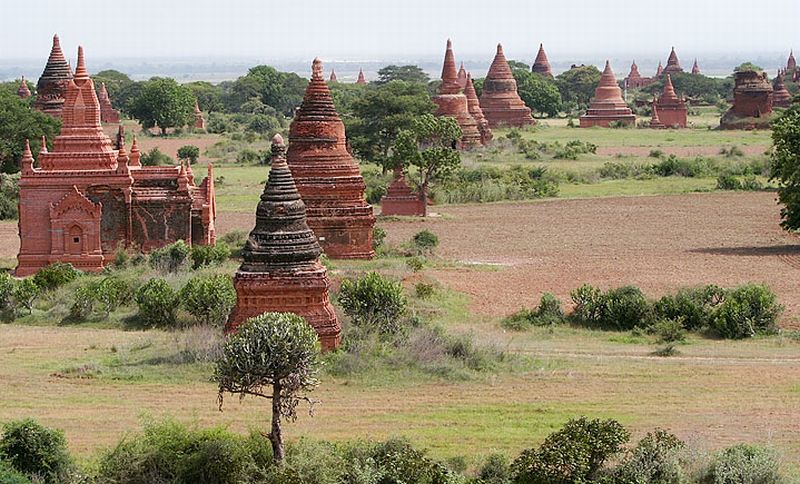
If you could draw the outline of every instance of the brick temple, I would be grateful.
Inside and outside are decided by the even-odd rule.
[[[659,75],[659,77],[664,75],[671,74],[669,75],[685,72],[681,66],[674,47],[672,47],[670,53],[668,57],[667,64]]]
[[[44,70],[37,83],[37,97],[33,106],[38,110],[56,117],[61,117],[61,113],[65,98],[67,85],[73,76],[71,68],[64,55],[60,45],[60,41],[58,35],[54,35],[51,51]]]
[[[312,69],[312,76],[302,102],[290,127],[287,158],[294,180],[307,208],[308,224],[317,236],[324,252],[331,258],[358,259],[373,258],[372,233],[375,220],[372,208],[365,200],[364,195],[366,187],[357,163],[347,149],[345,127],[334,106],[329,88],[323,77],[323,67],[320,59],[314,59]]]
[[[242,263],[234,278],[234,284],[237,294],[237,303],[227,322],[226,332],[235,331],[238,326],[249,318],[257,316],[265,312],[290,312],[302,316],[318,333],[323,350],[335,349],[341,341],[341,329],[329,297],[330,282],[326,269],[320,262],[321,249],[316,236],[309,227],[306,216],[306,207],[299,193],[286,160],[286,148],[280,135],[276,135],[272,141],[272,162],[268,178],[256,210],[256,222],[242,251]]]
[[[759,129],[768,127],[773,107],[773,88],[765,72],[759,72],[747,70],[735,72],[734,77],[735,84],[734,91],[734,104],[722,117],[720,121],[720,127],[724,129]]]
[[[684,100],[678,97],[675,91],[671,80],[671,76],[668,73],[665,78],[665,82],[662,94],[658,99],[656,103],[660,121],[665,127],[674,128],[685,128],[687,125],[687,120],[688,110]]]
[[[521,127],[536,124],[531,114],[531,109],[526,106],[519,96],[516,82],[504,54],[502,45],[498,43],[495,57],[484,81],[483,88],[480,98],[480,106],[489,124],[493,128],[503,126]]]
[[[607,127],[614,122],[620,122],[627,125],[633,125],[635,122],[635,116],[622,97],[622,93],[609,62],[607,60],[598,85],[595,91],[595,95],[591,102],[590,106],[586,113],[579,118],[581,128],[597,126],[603,127]]]
[[[655,79],[647,77],[643,77],[640,73],[638,67],[635,60],[631,63],[631,67],[628,76],[624,80],[625,86],[630,89],[636,89],[641,88],[653,83]]]
[[[48,152],[44,139],[36,167],[28,144],[21,162],[19,217],[20,245],[16,275],[25,277],[54,262],[67,262],[84,271],[101,271],[119,247],[131,247],[147,251],[181,239],[190,244],[215,244],[215,201],[213,179],[209,166],[209,176],[199,185],[195,185],[191,169],[184,166],[142,167],[140,161],[140,154],[134,140],[130,156],[126,151],[122,131],[116,149],[101,127],[100,106],[93,82],[86,69],[83,48],[78,48],[78,62],[74,76],[68,81],[62,111],[61,133],[54,139],[52,151]]]
[[[773,82],[773,105],[779,107],[788,108],[791,104],[792,96],[785,85],[784,77],[785,75],[783,71],[779,70],[776,77]]]
[[[411,189],[405,179],[404,173],[402,168],[395,168],[394,173],[393,180],[387,188],[387,192],[381,199],[381,215],[392,216],[426,216],[427,212],[427,200],[423,200],[421,195]]]
[[[193,114],[194,118],[193,124],[193,128],[202,130],[206,130],[206,122],[203,115],[202,111],[201,111],[197,100],[195,100],[194,110]]]
[[[551,67],[547,56],[544,50],[542,42],[540,44],[539,49],[536,57],[531,69],[532,72],[542,75],[546,77],[553,78]]]
[[[451,40],[448,38],[441,76],[442,81],[437,95],[433,97],[433,102],[437,105],[436,116],[445,116],[454,118],[462,130],[462,136],[458,148],[463,149],[470,149],[481,145],[481,136],[475,119],[470,115],[467,98],[459,84]]]

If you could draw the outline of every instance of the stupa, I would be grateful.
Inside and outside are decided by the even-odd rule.
[[[683,68],[681,67],[676,53],[673,46],[668,58],[666,67],[663,70],[662,75],[667,74],[683,73]]]
[[[663,75],[664,69],[662,64],[660,60],[656,71],[656,78],[660,78]]]
[[[605,67],[600,79],[599,84],[595,91],[595,95],[587,112],[579,118],[581,128],[596,126],[609,127],[610,123],[619,122],[632,126],[635,122],[635,116],[622,98],[622,93],[610,65],[609,61],[606,61]]]
[[[665,82],[662,94],[656,102],[660,120],[664,126],[672,128],[685,128],[687,125],[687,120],[688,110],[684,101],[677,96],[671,80],[671,77],[668,73],[665,78]]]
[[[100,112],[101,122],[106,123],[120,123],[120,115],[118,111],[113,108],[106,88],[105,83],[101,83],[98,99],[100,106]]]
[[[651,105],[652,107],[652,115],[650,123],[650,128],[655,129],[663,129],[667,127],[661,122],[659,117],[658,110],[657,100],[654,98]]]
[[[426,216],[427,201],[422,199],[421,195],[416,193],[410,188],[405,180],[404,172],[402,168],[395,168],[394,175],[392,183],[388,186],[386,194],[381,199],[381,215],[410,216]]]
[[[130,158],[124,148],[124,135],[119,149],[114,149],[112,142],[103,131],[100,120],[100,107],[94,85],[85,67],[83,49],[79,47],[75,76],[67,84],[60,134],[54,139],[52,151],[47,152],[45,139],[38,157],[39,167],[33,167],[33,159],[28,146],[22,160],[19,187],[19,222],[20,245],[16,275],[26,276],[53,262],[67,262],[82,270],[97,271],[102,269],[120,246],[134,246],[146,251],[183,239],[188,244],[213,244],[215,240],[215,199],[212,173],[197,187],[184,166],[141,167],[138,149],[134,145]]]
[[[335,83],[338,82],[338,79],[334,69],[332,69],[331,72],[329,79],[330,84],[331,83]]]
[[[503,126],[521,127],[536,124],[531,115],[531,109],[526,106],[519,96],[517,90],[517,85],[503,52],[502,44],[498,44],[496,54],[484,81],[480,102],[483,113],[492,128]]]
[[[768,127],[773,109],[773,88],[768,79],[766,73],[747,70],[735,72],[734,77],[735,84],[734,91],[734,104],[722,117],[720,121],[720,127],[724,129],[755,129]]]
[[[464,89],[466,85],[467,73],[465,69],[464,64],[462,61],[457,75],[457,82],[459,86],[462,91]]]
[[[464,93],[467,99],[468,109],[470,114],[477,124],[481,139],[481,144],[485,146],[489,144],[494,136],[488,122],[485,117],[481,108],[480,103],[470,73],[467,73],[467,81],[465,86]]]
[[[793,50],[790,50],[790,52],[789,56],[787,60],[786,70],[789,71],[794,71],[797,67],[797,63],[795,58],[793,54]]]
[[[367,84],[363,71],[363,69],[360,69],[359,72],[356,82],[356,84],[363,85]]]
[[[237,295],[237,303],[226,324],[226,332],[233,332],[246,320],[266,312],[291,312],[303,317],[318,333],[323,350],[334,350],[341,341],[341,329],[329,297],[330,282],[326,269],[320,262],[319,257],[322,251],[315,235],[307,223],[306,208],[293,179],[286,160],[286,148],[280,135],[275,135],[272,141],[272,162],[268,178],[256,210],[256,223],[248,238],[242,251],[242,263],[234,278],[234,285]]]
[[[320,59],[314,59],[311,80],[304,95],[304,99],[290,126],[288,157],[288,163],[298,189],[306,205],[309,225],[317,236],[324,252],[331,258],[368,259],[373,257],[372,232],[375,220],[372,208],[364,199],[365,185],[357,164],[347,149],[345,127],[334,106],[329,89],[323,77],[323,67]]]
[[[18,96],[22,99],[26,99],[30,98],[32,94],[30,90],[24,77],[23,75],[17,92]]]
[[[195,129],[199,129],[203,130],[206,129],[206,122],[203,115],[202,111],[200,109],[199,104],[197,100],[195,100],[194,113],[194,121],[193,126]]]
[[[650,78],[646,78],[641,75],[638,69],[638,66],[634,60],[631,65],[630,71],[628,75],[625,79],[625,83],[628,88],[632,89],[636,89],[647,86],[654,81]]]
[[[691,73],[696,75],[701,73],[701,71],[699,67],[697,59],[695,58],[692,68]]]
[[[783,72],[779,71],[773,83],[773,105],[779,107],[789,107],[793,98],[785,85]]]
[[[465,149],[473,148],[481,144],[481,136],[476,122],[469,112],[467,98],[459,85],[452,46],[452,42],[448,38],[441,77],[442,81],[438,91],[438,95],[433,97],[433,101],[438,107],[435,113],[436,116],[446,116],[454,118],[462,130],[462,137],[458,148]]]
[[[543,48],[543,44],[540,43],[539,49],[536,57],[531,69],[532,72],[551,78],[553,77],[550,64],[546,54]]]
[[[62,51],[58,35],[54,35],[53,42],[50,54],[44,70],[37,83],[37,95],[34,107],[39,110],[46,113],[57,117],[61,117],[61,111],[64,103],[67,85],[73,76],[70,66],[65,57]]]

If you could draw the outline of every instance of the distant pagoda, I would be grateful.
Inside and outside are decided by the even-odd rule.
[[[650,128],[655,129],[663,129],[667,127],[661,122],[659,117],[657,101],[654,96],[652,103],[652,115],[650,123]]]
[[[464,64],[462,61],[457,75],[457,82],[459,86],[462,91],[464,89],[466,85],[467,73],[465,69]]]
[[[206,122],[197,100],[195,100],[194,111],[193,115],[194,117],[193,128],[202,130],[206,129]]]
[[[489,144],[494,136],[488,122],[485,117],[481,108],[479,99],[476,92],[472,79],[471,74],[467,72],[467,79],[464,91],[467,100],[469,112],[477,124],[481,139],[481,144],[485,146]]]
[[[363,85],[367,84],[363,71],[363,69],[360,69],[358,75],[356,82],[356,84]]]
[[[546,54],[543,48],[543,44],[541,42],[539,48],[535,61],[532,66],[531,71],[538,74],[551,78],[553,78],[550,64]]]
[[[315,235],[307,223],[305,205],[296,186],[286,160],[286,149],[281,135],[275,135],[272,141],[272,159],[270,173],[256,210],[256,223],[248,238],[242,251],[242,263],[234,278],[234,284],[237,294],[237,303],[226,324],[226,332],[233,332],[246,320],[266,312],[292,312],[302,317],[317,331],[323,350],[336,349],[341,339],[341,329],[329,297],[330,282],[326,269],[319,260],[322,251]]]
[[[62,51],[58,35],[54,35],[50,54],[44,70],[37,83],[37,95],[34,107],[41,111],[56,117],[61,117],[63,107],[68,83],[73,77],[72,71]]]
[[[695,58],[692,68],[691,73],[695,75],[701,74],[701,71],[699,67],[698,60]]]
[[[338,79],[334,69],[332,69],[331,72],[329,79],[330,84],[331,83],[335,83],[338,82]]]
[[[101,85],[98,95],[98,99],[100,106],[100,111],[101,121],[104,123],[120,123],[120,115],[119,111],[115,110],[112,105],[105,83],[103,82]]]
[[[521,127],[536,124],[531,115],[531,109],[526,106],[519,96],[516,82],[504,54],[502,45],[498,43],[495,57],[484,81],[480,102],[483,113],[492,128],[503,126]]]
[[[614,122],[621,122],[628,125],[633,125],[635,121],[635,116],[622,98],[622,93],[610,65],[609,61],[606,61],[605,67],[600,79],[599,84],[595,91],[595,95],[586,114],[580,116],[580,128],[596,126],[607,127]]]
[[[30,98],[32,94],[28,86],[24,76],[23,75],[17,93],[17,95],[22,99],[26,99]]]
[[[442,81],[437,95],[433,97],[433,101],[438,107],[435,113],[436,116],[445,116],[454,118],[462,130],[462,137],[459,144],[459,148],[468,149],[481,145],[481,136],[476,122],[470,114],[466,95],[462,93],[458,80],[451,40],[448,38],[441,77]]]
[[[789,107],[791,103],[792,97],[785,85],[784,76],[783,72],[780,69],[773,83],[773,105],[779,107]]]
[[[687,118],[688,110],[684,101],[678,97],[675,91],[671,80],[671,76],[667,73],[662,94],[656,103],[658,106],[659,117],[664,126],[672,128],[685,128],[687,125]]]
[[[667,64],[663,71],[660,75],[682,73],[684,72],[682,67],[681,67],[674,47],[672,47],[667,62]]]

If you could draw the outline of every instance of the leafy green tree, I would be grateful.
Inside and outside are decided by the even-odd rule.
[[[281,424],[281,419],[296,420],[296,408],[302,399],[312,404],[310,399],[302,394],[313,390],[319,384],[317,376],[321,367],[320,348],[315,330],[299,315],[288,313],[265,313],[246,322],[224,343],[222,354],[216,362],[214,378],[219,385],[219,403],[222,410],[224,393],[238,394],[241,398],[248,395],[272,399],[271,431],[268,436],[273,446],[273,458],[277,464],[284,460],[284,448]]]
[[[527,64],[523,62],[515,60],[507,60],[508,64],[512,71],[517,70],[530,71],[530,66]]]
[[[763,68],[751,62],[745,62],[734,68],[734,72],[739,72],[748,71],[759,72],[759,73],[764,71]]]
[[[46,428],[31,418],[6,422],[2,428],[2,437],[0,437],[0,462],[8,462],[12,468],[27,475],[32,478],[36,476],[35,482],[42,482],[48,484],[55,484],[73,481],[74,464],[69,454],[63,431]]]
[[[400,66],[394,65],[390,65],[380,69],[378,72],[378,78],[374,83],[379,85],[388,83],[397,80],[412,83],[418,83],[427,84],[431,78],[419,67],[415,65],[406,65]]]
[[[697,99],[701,99],[706,102],[713,104],[717,102],[721,99],[725,99],[732,92],[733,86],[733,80],[731,77],[725,78],[713,78],[700,74],[680,73],[676,73],[669,76],[677,94],[686,97]],[[653,95],[660,95],[663,90],[664,80],[662,79],[641,89],[641,92],[646,93],[645,99],[650,100]]]
[[[17,282],[13,290],[13,297],[16,303],[17,304],[27,309],[30,315],[32,313],[32,309],[35,299],[41,294],[41,290],[32,277],[27,277]]]
[[[773,150],[771,156],[771,169],[772,179],[778,181],[778,199],[783,206],[780,211],[782,227],[787,230],[794,231],[800,230],[800,104],[795,103],[776,120],[772,124]]]
[[[123,96],[123,93],[127,94],[129,91],[129,87],[135,83],[128,75],[116,70],[111,69],[101,71],[93,75],[92,78],[97,89],[99,90],[101,83],[105,83],[107,91],[113,106],[118,109],[125,107],[129,99],[127,95]]]
[[[407,302],[401,283],[380,275],[374,271],[354,279],[346,279],[342,281],[338,299],[346,315],[350,317],[355,326],[368,330],[375,330],[380,334],[386,336],[396,336],[401,330],[401,317],[406,310]]]
[[[145,130],[157,126],[161,129],[161,135],[166,135],[166,129],[184,126],[190,123],[193,119],[195,99],[190,89],[179,84],[174,79],[166,78],[153,78],[143,84],[141,91],[135,98],[131,100],[130,113],[134,118],[138,120]]]
[[[221,111],[225,108],[222,101],[223,94],[223,90],[218,86],[205,81],[197,81],[184,84],[185,87],[189,89],[197,100],[202,110],[210,113]]]
[[[19,185],[18,187],[19,178],[18,174],[12,175],[4,173],[0,173],[0,220],[16,219],[18,217]]]
[[[414,119],[411,124],[411,128],[400,132],[394,147],[393,158],[393,166],[413,165],[417,168],[419,191],[427,201],[430,186],[432,182],[445,180],[454,172],[461,162],[460,152],[455,148],[462,135],[462,130],[454,119],[450,117],[437,117],[431,114],[425,114]]]
[[[512,71],[518,86],[518,92],[523,101],[530,108],[535,112],[545,114],[551,117],[557,116],[561,106],[561,95],[554,81],[526,70],[514,68]]]
[[[272,107],[287,116],[292,116],[296,108],[301,104],[308,81],[293,73],[281,72],[270,66],[260,65],[250,69],[247,74],[234,81],[223,100],[228,111],[237,112],[246,101],[253,99],[258,99],[264,104]]]
[[[191,164],[195,164],[199,158],[200,152],[199,147],[192,145],[184,145],[177,150],[177,156],[179,160],[187,161]]]
[[[600,80],[601,73],[594,65],[588,66],[574,66],[570,69],[556,76],[556,84],[561,94],[562,100],[580,105],[588,105]]]
[[[34,154],[39,152],[43,134],[52,141],[60,129],[60,120],[32,109],[30,100],[22,100],[16,94],[0,90],[0,170],[4,173],[17,173],[20,168],[19,162],[24,151],[26,138],[30,140],[31,149]]]
[[[230,277],[224,274],[213,274],[208,276],[197,276],[189,280],[180,292],[180,298],[187,311],[195,318],[198,323],[215,326],[220,326],[224,324],[236,303],[236,292]]]

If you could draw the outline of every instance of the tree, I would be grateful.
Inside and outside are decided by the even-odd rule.
[[[588,105],[600,80],[601,72],[594,66],[574,66],[570,69],[560,74],[556,78],[556,84],[561,94],[562,100],[580,105]]]
[[[374,83],[378,85],[385,84],[397,80],[412,83],[418,83],[427,84],[431,78],[419,67],[415,65],[406,65],[400,66],[394,65],[390,65],[380,69],[378,72],[378,79]]]
[[[188,161],[191,165],[196,163],[200,153],[199,147],[192,145],[184,145],[177,150],[177,155],[178,159],[184,161]]]
[[[512,60],[507,61],[507,62],[512,71],[519,70],[530,71],[530,67],[529,65],[519,61],[513,60]]]
[[[41,137],[45,135],[50,142],[60,131],[60,120],[32,109],[30,100],[22,100],[14,93],[0,90],[0,170],[4,173],[17,173],[20,168],[19,162],[24,151],[26,138],[30,140],[31,149],[34,154],[39,152],[41,143]]]
[[[431,182],[444,180],[449,177],[461,163],[460,153],[455,147],[463,132],[453,117],[437,117],[431,114],[425,114],[414,119],[411,125],[411,129],[400,131],[393,152],[393,162],[394,166],[412,165],[418,168],[418,181],[419,193],[427,200]]]
[[[780,211],[781,219],[781,225],[784,229],[792,231],[800,230],[800,104],[795,103],[776,120],[772,124],[773,150],[771,156],[771,169],[772,179],[778,181],[778,197],[783,206]]]
[[[561,94],[553,81],[530,71],[515,68],[512,71],[517,82],[518,92],[524,103],[535,112],[542,113],[552,117],[557,115],[561,107]]]
[[[670,74],[670,78],[676,92],[680,95],[688,96],[689,98],[700,99],[711,104],[717,103],[720,99],[724,99],[732,92],[733,86],[733,80],[731,77],[725,78],[713,78],[700,74],[680,73]],[[641,89],[641,91],[648,94],[643,98],[650,101],[653,95],[661,95],[665,81],[666,80],[662,79]]]
[[[763,68],[751,62],[745,62],[734,68],[734,72],[739,72],[748,71],[759,72],[759,73],[763,72]]]
[[[268,436],[272,444],[274,461],[280,464],[285,456],[281,426],[281,419],[295,420],[297,407],[301,400],[312,401],[301,394],[313,390],[318,384],[317,376],[321,367],[319,342],[315,330],[300,316],[289,313],[268,313],[247,320],[224,344],[222,354],[216,362],[214,378],[219,385],[219,405],[222,410],[224,393],[238,394],[242,398],[248,395],[260,397],[272,400],[271,432]]]
[[[270,66],[260,65],[250,69],[246,75],[239,78],[233,83],[223,100],[227,110],[237,112],[242,104],[251,99],[258,99],[263,103],[274,108],[287,116],[292,116],[296,108],[301,104],[308,81],[293,73],[281,72]]]
[[[221,88],[206,81],[196,81],[194,82],[184,84],[192,93],[197,100],[200,108],[208,113],[222,111],[224,108],[222,101],[223,92]]]
[[[352,115],[343,118],[347,128],[348,139],[355,154],[363,159],[380,165],[386,169],[391,168],[391,150],[401,130],[409,127],[415,118],[421,115],[433,113],[437,106],[431,101],[425,85],[398,81],[393,81],[383,85],[367,89],[366,94],[352,104]]]
[[[108,94],[113,106],[118,109],[122,109],[127,103],[129,99],[128,93],[131,85],[135,83],[129,76],[119,71],[111,69],[112,70],[103,70],[91,76],[98,91],[101,83],[105,83]]]
[[[166,134],[166,129],[184,126],[191,122],[193,118],[195,99],[189,89],[177,83],[174,79],[166,78],[153,78],[142,85],[141,92],[131,101],[130,114],[139,121],[144,129],[148,129],[157,125],[160,129],[162,136]]]

